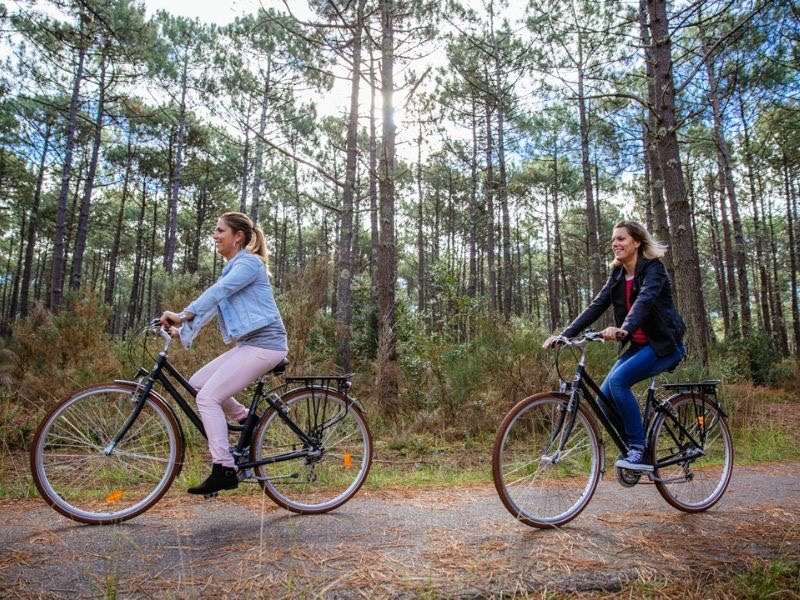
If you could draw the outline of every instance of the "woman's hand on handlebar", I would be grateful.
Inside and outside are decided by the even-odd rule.
[[[608,327],[600,332],[602,338],[607,341],[623,341],[630,335],[626,330],[615,327]]]
[[[554,335],[547,338],[543,344],[543,348],[548,349],[554,348],[556,346],[560,343],[563,343],[563,336],[559,335]]]
[[[177,313],[170,311],[164,311],[160,317],[159,321],[166,332],[168,332],[170,336],[175,337],[179,334],[178,326],[182,324],[184,319],[182,318],[183,313]]]
[[[159,320],[162,325],[165,329],[173,326],[177,326],[182,323],[182,319],[180,313],[176,313],[171,311],[164,311],[160,317]]]

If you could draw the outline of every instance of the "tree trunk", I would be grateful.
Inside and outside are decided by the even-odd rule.
[[[490,98],[487,96],[484,101],[486,136],[486,145],[485,150],[486,166],[485,201],[486,254],[488,274],[487,288],[487,294],[489,301],[489,309],[491,314],[498,313],[497,273],[495,249],[494,194],[496,186],[494,178],[494,167],[492,121],[492,110]]]
[[[377,268],[380,251],[380,240],[378,206],[378,164],[376,118],[375,112],[376,100],[376,93],[375,62],[372,53],[372,49],[370,45],[370,106],[369,129],[370,133],[369,140],[369,179],[368,183],[370,208],[370,239],[371,243],[370,266],[370,274],[373,293],[377,293]]]
[[[99,158],[105,106],[106,84],[105,78],[106,74],[106,61],[107,43],[100,57],[100,69],[99,92],[91,156],[84,186],[84,192],[81,205],[72,260],[72,267],[69,285],[71,290],[79,290],[81,283],[83,259],[87,241],[89,217],[91,201]]]
[[[655,79],[655,95],[650,101],[658,122],[656,139],[659,159],[664,179],[664,190],[669,212],[671,238],[672,242],[678,305],[687,325],[688,352],[705,365],[708,361],[708,326],[703,297],[699,263],[694,242],[690,209],[682,173],[675,115],[675,93],[672,74],[671,45],[665,0],[647,0],[650,31],[653,42],[648,58],[653,64]]]
[[[65,229],[67,206],[69,198],[71,175],[77,125],[77,115],[80,97],[80,88],[83,77],[85,59],[87,52],[85,45],[83,26],[83,20],[81,20],[81,46],[79,50],[78,63],[74,79],[69,109],[65,144],[64,163],[59,194],[54,237],[51,285],[51,292],[49,296],[48,307],[55,311],[59,310],[62,302],[65,268]]]
[[[648,189],[649,193],[648,197],[653,219],[652,232],[659,241],[668,246],[669,250],[663,260],[668,273],[673,281],[675,276],[672,257],[673,253],[669,225],[664,196],[664,181],[661,166],[659,161],[656,135],[657,127],[657,119],[654,111],[649,109],[646,116],[644,158],[649,168],[651,182]],[[646,0],[640,0],[639,11],[640,33],[644,49],[650,49],[652,45],[648,22]],[[647,58],[649,50],[646,50],[646,58],[645,62],[648,98],[656,98],[655,83],[655,76],[653,62]]]
[[[144,250],[145,220],[147,200],[147,182],[143,179],[142,188],[141,204],[137,222],[135,253],[130,296],[128,309],[127,330],[132,328],[140,321],[141,307],[142,269],[144,262]]]
[[[51,125],[48,120],[45,131],[42,150],[32,204],[30,208],[29,221],[20,294],[20,315],[22,319],[28,315],[29,305],[29,297],[33,268],[33,261],[38,230],[39,211],[42,195],[43,183],[46,171],[46,159],[49,149],[51,130]]]
[[[351,91],[346,146],[345,180],[342,198],[338,254],[337,281],[336,291],[337,297],[337,325],[336,330],[337,364],[346,374],[351,371],[352,282],[353,274],[352,248],[353,244],[353,213],[357,179],[359,108],[359,95],[361,75],[361,59],[364,10],[366,0],[358,0],[356,11],[356,23],[353,29]]]
[[[760,219],[758,203],[758,194],[756,190],[756,180],[753,168],[753,159],[748,122],[746,118],[744,103],[741,89],[738,95],[740,115],[743,131],[742,145],[753,214],[753,237],[755,242],[756,256],[756,267],[758,271],[761,288],[758,295],[761,309],[764,330],[770,333],[774,332],[769,303],[770,290],[772,286],[769,277],[767,266],[764,259],[764,234]]]
[[[720,309],[722,314],[724,331],[727,336],[731,328],[731,321],[730,308],[728,300],[724,254],[720,234],[719,219],[715,209],[716,205],[715,196],[715,188],[713,179],[710,175],[706,180],[707,194],[709,206],[709,229],[711,236],[711,242],[714,259],[715,279],[720,301]]]
[[[117,215],[113,241],[109,256],[109,260],[104,299],[106,304],[114,306],[113,314],[109,322],[109,332],[115,332],[119,317],[119,305],[114,302],[116,291],[117,268],[122,237],[122,230],[132,168],[132,135],[129,130],[128,136],[125,171],[119,209]]]
[[[789,232],[789,249],[791,281],[790,285],[791,299],[791,308],[793,324],[793,341],[795,358],[800,356],[800,306],[798,302],[797,257],[797,245],[798,241],[794,231],[798,221],[797,203],[795,194],[791,194],[787,203],[787,221]]]
[[[393,102],[394,82],[394,0],[380,0],[382,26],[382,83],[383,136],[380,163],[379,191],[380,235],[378,262],[378,284],[377,293],[379,316],[379,350],[377,376],[377,389],[380,408],[386,415],[394,411],[398,397],[398,381],[399,377],[397,360],[395,328],[396,257],[395,227],[395,126]]]
[[[751,319],[749,285],[747,272],[746,249],[745,240],[738,206],[733,177],[733,169],[731,153],[723,131],[722,114],[715,75],[712,66],[705,37],[701,34],[705,55],[705,66],[710,88],[709,92],[712,110],[714,126],[714,136],[719,156],[720,172],[720,177],[730,208],[735,244],[735,258],[741,314],[741,332],[745,339],[749,338],[751,333]]]
[[[419,127],[419,134],[417,140],[417,164],[416,173],[417,195],[417,266],[418,292],[418,309],[420,313],[424,313],[427,309],[426,298],[425,273],[426,272],[425,249],[424,216],[424,205],[422,187],[422,148],[423,136],[422,125],[420,122]]]
[[[725,330],[726,338],[731,339],[741,338],[741,330],[736,289],[736,276],[733,246],[730,223],[728,217],[726,197],[724,190],[719,190],[720,223],[722,227],[724,263],[726,268],[726,281],[727,287],[725,291],[728,300],[730,315],[729,329]]]
[[[169,204],[167,214],[167,233],[164,254],[164,265],[167,275],[172,275],[174,264],[174,258],[177,241],[177,210],[184,149],[186,122],[186,101],[188,82],[188,64],[189,60],[188,55],[184,57],[181,81],[181,95],[178,119],[178,128],[176,144],[175,164],[171,187]]]
[[[602,254],[600,249],[598,215],[595,209],[595,205],[590,164],[589,133],[584,86],[584,67],[582,43],[582,36],[578,34],[578,66],[577,70],[578,84],[578,102],[582,173],[586,208],[589,259],[592,287],[590,296],[594,297],[603,286]]]
[[[244,132],[245,136],[242,154],[241,189],[239,212],[247,214],[247,206],[248,184],[250,176],[250,127],[251,103],[248,103]]]
[[[555,253],[551,245],[551,240],[557,238],[557,231],[550,232],[549,201],[545,193],[545,227],[546,249],[547,280],[548,292],[548,305],[550,321],[549,326],[549,331],[554,333],[561,324],[561,315],[560,308],[561,292],[559,275],[555,266],[557,262],[554,258]]]
[[[798,303],[797,256],[797,241],[795,231],[797,219],[796,197],[791,188],[788,157],[784,154],[782,158],[783,162],[787,223],[789,249],[791,310],[793,322],[793,339],[795,356],[800,356],[800,307]],[[782,312],[776,316],[776,321],[780,316],[780,321],[776,323],[784,332]],[[780,308],[781,300],[778,293],[778,300],[775,304]]]
[[[478,229],[481,218],[478,200],[478,153],[477,130],[478,126],[477,107],[474,96],[471,100],[471,121],[472,143],[470,166],[470,184],[469,239],[469,271],[467,293],[469,297],[474,298],[478,291]]]
[[[271,71],[272,61],[268,58],[261,104],[261,108],[258,137],[256,141],[256,147],[253,171],[253,192],[250,216],[254,223],[259,223],[258,216],[261,200],[261,188],[263,177],[263,167],[267,117],[269,106],[269,97],[271,81]]]

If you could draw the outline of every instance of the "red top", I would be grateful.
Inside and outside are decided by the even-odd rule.
[[[647,337],[641,328],[638,328],[630,337],[632,343],[638,345],[642,346],[648,343]],[[626,286],[625,291],[626,309],[629,311],[632,305],[631,298],[634,280],[626,278],[625,285]]]

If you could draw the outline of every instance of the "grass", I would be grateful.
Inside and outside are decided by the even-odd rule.
[[[639,580],[612,592],[595,592],[549,596],[554,600],[562,598],[604,600],[618,600],[634,598],[645,598],[657,600],[706,600],[710,598],[729,600],[795,600],[800,598],[800,566],[798,566],[798,557],[786,555],[752,564],[739,571],[725,571],[701,574],[687,578],[658,578],[654,580]],[[530,597],[543,597],[538,595]]]

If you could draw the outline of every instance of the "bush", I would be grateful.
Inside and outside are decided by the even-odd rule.
[[[749,380],[756,385],[766,385],[775,386],[793,377],[794,373],[782,360],[782,356],[778,351],[773,337],[763,332],[756,332],[747,338],[730,340],[719,345],[717,349],[719,356],[719,369],[725,381],[745,381]]]
[[[104,332],[109,311],[94,295],[85,293],[68,297],[66,309],[55,315],[40,307],[35,308],[29,317],[14,323],[11,337],[3,354],[4,363],[2,369],[5,389],[0,400],[0,439],[4,448],[12,450],[25,447],[41,417],[54,404],[78,388],[93,382],[116,378],[121,374],[121,365],[116,355],[111,338]]]
[[[74,390],[89,383],[117,377],[121,374],[121,365],[115,353],[111,337],[104,332],[109,313],[108,308],[94,295],[86,293],[67,298],[68,305],[60,313],[52,314],[41,307],[36,307],[30,316],[14,324],[6,358],[11,362],[10,376],[17,396],[37,408],[47,408]]]

